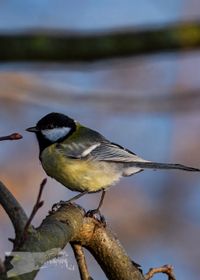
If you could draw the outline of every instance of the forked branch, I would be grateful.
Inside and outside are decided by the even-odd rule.
[[[7,277],[13,277],[12,280],[21,280],[23,279],[30,280],[34,279],[41,266],[47,261],[57,256],[62,249],[70,242],[80,245],[88,249],[95,258],[109,279],[122,280],[144,280],[143,276],[136,266],[134,266],[116,237],[111,230],[106,227],[100,222],[93,218],[85,217],[85,210],[76,204],[67,204],[56,211],[48,215],[37,229],[30,231],[23,243],[18,247],[17,252],[13,250],[12,253],[13,258],[6,258],[5,267],[7,271]],[[21,221],[24,225],[19,227],[22,234],[28,219],[19,205],[21,217],[19,218],[14,211],[8,211],[10,219],[12,220],[15,227]],[[9,208],[4,200],[3,208],[5,209]]]
[[[173,272],[173,267],[170,265],[164,265],[164,266],[156,268],[151,268],[145,276],[145,280],[148,280],[152,278],[155,274],[159,273],[163,273],[167,275],[168,275],[168,279],[171,280],[176,280],[176,279]]]

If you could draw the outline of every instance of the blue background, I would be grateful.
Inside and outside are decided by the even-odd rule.
[[[75,65],[19,64],[0,64],[0,114],[1,136],[17,130],[25,137],[19,142],[1,142],[0,153],[0,177],[21,203],[28,215],[36,199],[41,180],[46,176],[38,159],[38,148],[35,138],[24,131],[28,127],[33,125],[44,115],[52,111],[62,112],[99,131],[111,140],[130,149],[145,159],[166,162],[180,162],[188,165],[200,167],[199,145],[200,133],[200,113],[198,101],[189,103],[182,101],[182,92],[199,90],[200,57],[198,52],[162,54],[89,64]],[[145,273],[151,267],[163,265],[169,263],[174,266],[177,279],[199,279],[200,239],[200,180],[198,174],[175,171],[146,171],[132,177],[123,179],[108,191],[102,211],[114,231],[132,259],[141,264]],[[137,1],[130,0],[122,1],[21,1],[0,1],[0,32],[9,32],[48,28],[81,31],[133,28],[134,29],[198,18],[200,14],[200,4],[193,0],[147,1],[143,0]],[[61,199],[68,199],[75,194],[49,178],[43,194],[45,204],[34,219],[34,225],[38,226],[53,204]],[[69,246],[65,250],[70,264],[74,265],[74,271],[60,266],[50,265],[40,271],[36,279],[79,279],[77,267]],[[4,211],[0,207],[0,254],[3,259],[4,251],[10,251],[12,247],[7,239],[14,236],[13,229]],[[106,278],[91,256],[86,254],[91,274],[96,280]],[[98,194],[91,194],[79,201],[87,209],[94,208],[98,201]],[[175,94],[180,94],[180,100],[176,104],[173,98]],[[162,274],[153,279],[166,279]]]

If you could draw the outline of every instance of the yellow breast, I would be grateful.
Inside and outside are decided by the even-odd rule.
[[[68,158],[59,152],[55,147],[55,145],[51,145],[42,152],[41,157],[41,161],[44,169],[49,176],[54,178],[66,187],[72,190],[82,192],[84,191],[93,192],[109,187],[121,177],[117,169],[110,163],[101,161],[101,162],[96,161],[92,160],[80,159],[76,159]]]

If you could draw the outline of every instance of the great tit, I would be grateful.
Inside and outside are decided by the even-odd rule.
[[[58,113],[50,113],[39,120],[35,127],[28,128],[27,131],[35,133],[39,144],[39,158],[46,173],[51,177],[55,179],[69,189],[80,193],[71,199],[70,201],[77,199],[87,193],[102,191],[101,199],[96,211],[98,212],[102,204],[106,189],[117,182],[123,176],[130,176],[146,169],[179,169],[189,171],[200,171],[200,169],[194,168],[179,164],[158,163],[145,160],[139,157],[134,153],[117,144],[113,143],[108,140],[98,132],[84,126],[64,114]]]

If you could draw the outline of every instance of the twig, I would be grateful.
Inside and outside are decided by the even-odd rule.
[[[173,273],[173,267],[170,265],[164,265],[164,266],[156,268],[149,268],[151,269],[147,272],[149,273],[146,273],[145,278],[145,280],[149,280],[151,278],[156,274],[159,273],[163,273],[168,275],[169,280],[176,280],[175,275]]]
[[[21,237],[23,234],[25,225],[26,225],[28,219],[23,209],[19,203],[2,182],[0,182],[0,203],[8,215],[12,223],[15,230],[16,240],[21,238]]]
[[[47,178],[46,178],[41,182],[39,191],[37,199],[35,204],[33,208],[30,216],[27,221],[26,225],[25,225],[23,234],[22,239],[22,243],[27,238],[28,232],[29,227],[34,217],[39,209],[40,208],[43,206],[44,202],[45,201],[41,201],[41,198],[44,187],[47,181]]]
[[[92,280],[92,279],[89,274],[85,257],[83,249],[81,245],[77,244],[71,242],[71,245],[77,262],[81,279],[82,280]]]
[[[0,137],[0,141],[11,140],[18,140],[23,138],[21,134],[18,133],[15,133],[5,136]]]

